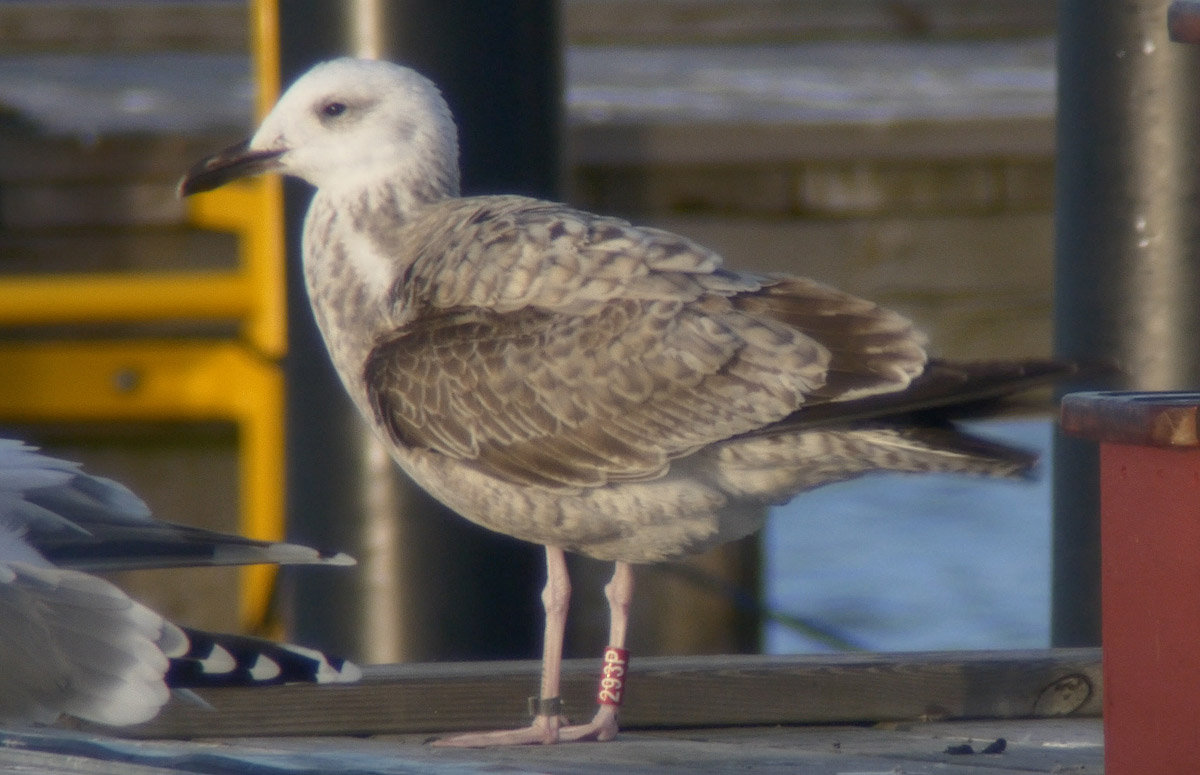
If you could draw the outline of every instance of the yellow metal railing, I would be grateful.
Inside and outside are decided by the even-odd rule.
[[[284,463],[283,380],[280,368],[237,342],[134,340],[129,341],[0,343],[0,368],[20,378],[0,381],[0,415],[19,422],[76,421],[189,421],[232,420],[238,427],[241,531],[252,538],[275,539],[282,537]],[[266,565],[244,569],[240,614],[243,627],[257,628],[266,618],[274,570]]]
[[[28,422],[115,420],[232,420],[238,427],[241,532],[248,536],[272,541],[284,537],[284,383],[278,360],[286,351],[285,277],[281,185],[277,178],[247,181],[192,198],[188,204],[189,222],[197,227],[236,233],[240,247],[235,270],[4,276],[0,281],[0,326],[172,320],[235,320],[242,324],[239,340],[174,340],[142,339],[0,343],[0,371],[15,378],[0,380],[0,418]],[[279,91],[277,6],[272,0],[256,0],[250,4],[251,38],[259,118],[269,110]],[[266,618],[275,569],[256,567],[244,569],[239,614],[244,628],[259,628]]]

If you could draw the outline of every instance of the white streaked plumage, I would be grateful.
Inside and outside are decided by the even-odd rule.
[[[51,723],[64,713],[111,726],[137,723],[153,717],[170,696],[162,678],[168,667],[168,656],[182,654],[187,640],[181,630],[128,597],[111,583],[86,573],[22,561],[0,562],[0,667],[0,723]],[[11,534],[0,538],[6,545],[12,542]]]
[[[256,643],[269,650],[291,651],[292,646],[182,629],[126,595],[117,586],[84,571],[263,562],[352,564],[346,555],[326,555],[299,545],[256,541],[155,521],[143,501],[118,482],[84,473],[78,465],[48,456],[18,441],[0,438],[0,723],[51,723],[64,713],[106,725],[134,724],[152,718],[169,698],[169,689],[237,684],[243,660],[230,653],[228,643],[238,643],[248,654]],[[318,672],[328,680],[357,680],[358,667],[304,648],[294,658],[309,664],[310,679],[297,668],[288,674],[289,680],[315,680]]]
[[[304,227],[304,274],[316,319],[347,391],[403,469],[434,496],[483,526],[548,546],[545,698],[558,694],[558,651],[568,590],[563,549],[618,562],[611,590],[614,641],[622,640],[631,578],[627,564],[683,557],[760,528],[766,506],[817,486],[880,469],[1012,475],[1032,465],[1030,456],[965,436],[944,421],[913,422],[906,412],[1008,392],[1062,369],[1040,363],[953,365],[928,360],[923,336],[902,316],[809,279],[761,276],[724,270],[719,256],[681,236],[516,195],[459,198],[456,129],[435,85],[410,69],[384,62],[341,59],[317,65],[290,87],[250,140],[198,163],[180,185],[184,194],[208,190],[236,177],[275,170],[301,178],[317,187]],[[617,730],[611,707],[587,725],[560,730],[559,717],[540,716],[529,730],[459,738],[457,744],[479,744],[610,738]]]

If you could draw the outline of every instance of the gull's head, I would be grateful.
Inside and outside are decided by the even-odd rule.
[[[422,75],[406,67],[382,61],[344,58],[317,64],[288,88],[251,138],[198,162],[179,184],[181,196],[210,190],[234,179],[272,171],[299,177],[321,189],[358,188],[385,182],[420,189],[424,195],[457,195],[458,177],[457,133],[450,111],[436,86]]]

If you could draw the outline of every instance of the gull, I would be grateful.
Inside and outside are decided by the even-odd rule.
[[[175,625],[92,572],[145,568],[263,563],[351,565],[354,560],[343,554],[325,554],[297,544],[265,542],[157,521],[142,500],[118,482],[83,472],[77,464],[54,458],[16,440],[0,439],[0,636],[0,724],[53,723],[63,714],[110,726],[140,723],[154,717],[175,689],[296,682],[341,682],[357,680],[362,673],[354,664],[312,649],[242,636],[209,633]]]
[[[316,65],[288,88],[251,138],[196,163],[179,184],[181,196],[206,191],[245,176],[279,171],[315,186],[303,230],[303,272],[314,315],[346,391],[401,468],[432,495],[477,525],[545,546],[547,565],[542,679],[530,727],[447,737],[440,744],[470,746],[613,739],[627,676],[626,628],[635,564],[660,562],[704,551],[760,529],[765,505],[784,502],[800,492],[878,470],[1014,476],[1030,469],[1032,455],[964,434],[952,424],[943,408],[982,402],[1071,372],[1070,365],[1036,361],[956,364],[928,358],[925,337],[902,315],[807,278],[764,276],[725,269],[719,255],[679,235],[519,195],[460,197],[456,124],[436,85],[412,69],[388,62],[342,58]],[[616,563],[606,594],[612,614],[596,713],[588,723],[571,725],[562,714],[559,675],[570,585],[563,552],[573,552]]]

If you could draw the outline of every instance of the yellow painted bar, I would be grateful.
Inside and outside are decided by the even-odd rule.
[[[282,181],[276,175],[256,179],[258,200],[250,223],[241,232],[240,248],[243,268],[253,277],[259,302],[244,328],[247,336],[266,357],[281,358],[287,353],[286,254]],[[278,366],[261,376],[272,384],[261,391],[278,397],[272,406],[257,406],[246,414],[247,420],[242,426],[245,437],[239,462],[243,489],[242,528],[251,537],[283,536],[286,522],[285,451],[285,382]],[[278,5],[276,0],[250,0],[250,42],[256,86],[256,119],[261,120],[272,108],[280,92]],[[276,570],[269,566],[247,567],[243,576],[241,604],[243,627],[255,627],[265,622]]]
[[[234,182],[214,191],[191,197],[188,202],[189,222],[197,227],[238,233],[241,268],[251,277],[255,293],[253,307],[245,317],[247,338],[265,355],[281,358],[286,351],[286,277],[282,185],[277,175]],[[255,115],[259,120],[269,112],[280,92],[278,10],[275,0],[254,0],[249,7],[252,67],[256,84]]]
[[[256,103],[257,117],[261,120],[270,111],[280,92],[279,19],[277,0],[251,0],[251,48],[254,60],[253,64],[257,86]]]
[[[259,217],[263,193],[263,185],[267,178],[249,178],[228,183],[218,189],[186,198],[189,224],[202,228],[220,231],[239,232],[250,229]]]
[[[276,175],[258,181],[261,185],[259,216],[248,230],[243,233],[240,243],[244,269],[250,277],[257,294],[257,302],[246,324],[247,337],[263,354],[281,359],[287,351],[286,277],[282,192],[282,182]]]
[[[245,273],[183,271],[147,274],[97,273],[62,275],[6,275],[0,282],[0,325],[35,325],[76,322],[120,321],[144,321],[168,319],[237,319],[250,313],[254,306],[254,277]]]
[[[246,536],[267,540],[282,540],[284,531],[284,435],[283,420],[284,382],[279,368],[235,342],[144,340],[132,341],[0,343],[0,364],[8,378],[0,380],[0,416],[22,422],[124,420],[233,420],[238,426],[241,529]],[[265,617],[275,571],[270,565],[244,569],[239,617],[245,629],[260,627]]]
[[[198,227],[232,232],[238,235],[240,265],[253,286],[253,303],[243,318],[246,337],[264,357],[281,359],[287,351],[286,276],[282,182],[276,175],[237,182],[189,199],[189,222]],[[278,397],[274,404],[254,405],[239,428],[244,437],[239,462],[243,490],[242,531],[250,537],[274,538],[284,534],[284,384],[278,366],[259,377],[274,384],[261,391]],[[249,5],[252,64],[256,85],[256,118],[261,119],[269,112],[280,92],[278,7],[276,0],[252,0]],[[259,627],[265,617],[275,571],[269,567],[247,568],[242,591],[243,624]]]
[[[264,354],[273,357],[282,357],[286,351],[286,277],[282,195],[282,183],[276,176],[234,182],[214,191],[190,197],[188,201],[189,222],[196,227],[236,233],[239,239],[239,263],[249,283],[250,303],[239,317],[244,318],[247,337]]]
[[[241,321],[246,342],[153,341],[20,343],[0,344],[0,416],[21,421],[233,419],[239,427],[240,528],[245,535],[273,541],[284,537],[284,380],[277,362],[286,352],[286,288],[282,185],[277,176],[234,183],[187,201],[192,226],[235,233],[239,239],[239,268],[232,272],[95,273],[63,275],[7,275],[0,282],[0,326],[74,323],[228,319]],[[268,112],[279,94],[278,9],[276,0],[252,0],[249,5],[253,70],[257,86],[256,112],[259,119]],[[244,571],[240,611],[243,627],[258,628],[265,619],[275,568],[261,565]]]
[[[243,392],[250,405],[243,408],[240,432],[241,527],[244,535],[261,540],[281,540],[286,533],[285,432],[283,409],[285,386],[280,369],[254,369],[254,389]],[[268,609],[276,575],[275,566],[249,566],[243,570],[240,606],[241,625],[248,630],[260,629],[268,618]],[[263,632],[264,635],[279,636],[280,632]]]
[[[285,245],[282,182],[277,175],[257,179],[259,200],[254,219],[244,234],[242,244],[244,267],[254,277],[260,293],[260,302],[247,326],[248,337],[266,354],[281,358],[286,352],[287,340],[286,317],[286,249]],[[252,0],[250,7],[250,44],[253,60],[252,65],[256,82],[256,118],[261,121],[272,108],[280,92],[279,28],[277,0]]]

